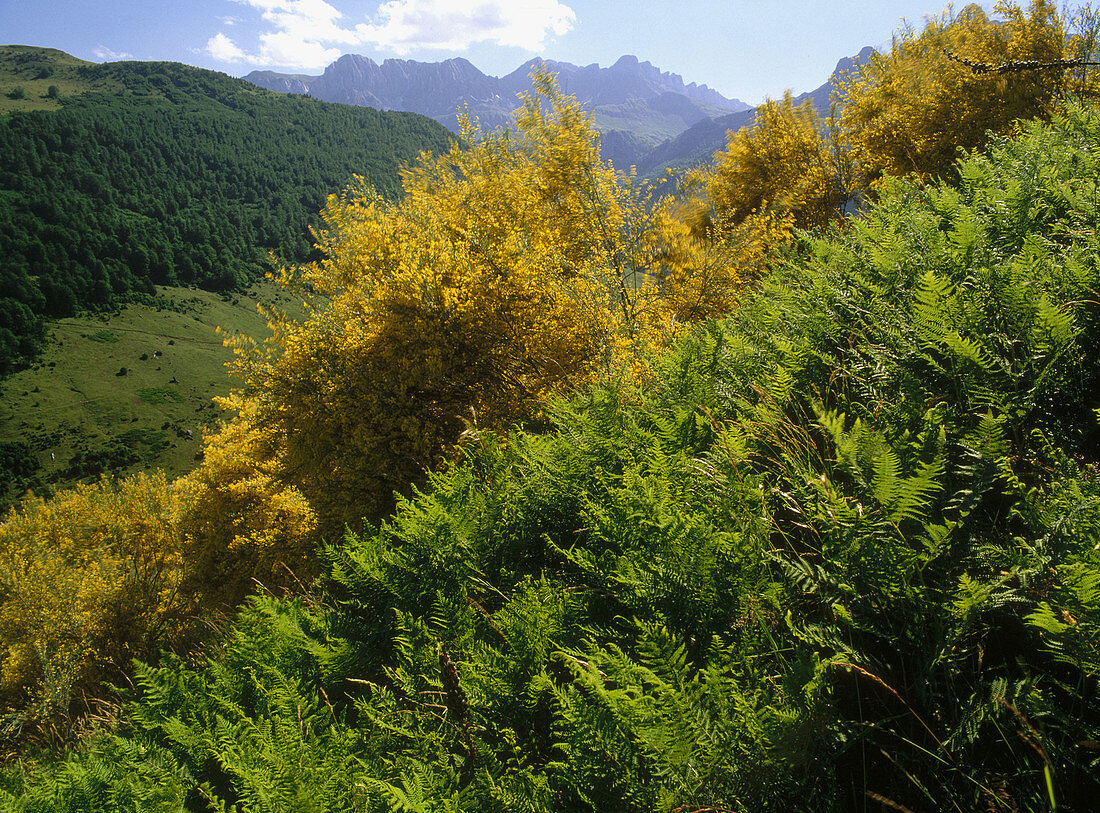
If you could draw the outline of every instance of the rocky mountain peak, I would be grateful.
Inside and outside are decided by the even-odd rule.
[[[390,58],[379,64],[365,55],[347,54],[330,64],[322,75],[307,82],[289,82],[276,73],[256,72],[245,78],[271,90],[307,89],[309,94],[320,100],[422,113],[456,130],[456,110],[465,105],[487,130],[507,123],[518,104],[518,95],[530,89],[530,73],[541,65],[557,75],[561,87],[591,111],[604,139],[605,154],[619,165],[630,166],[645,152],[701,120],[750,108],[744,102],[727,98],[705,85],[686,84],[681,76],[664,71],[634,55],[623,55],[608,69],[595,64],[584,66],[533,58],[502,78],[487,76],[466,59],[458,57],[432,63]]]
[[[837,78],[843,77],[844,74],[850,73],[861,65],[869,61],[871,57],[875,52],[874,48],[870,46],[865,46],[858,54],[853,57],[845,57],[839,60],[833,72],[832,77]]]
[[[633,67],[637,67],[640,63],[638,58],[634,55],[623,55],[612,65],[612,69],[625,69]]]

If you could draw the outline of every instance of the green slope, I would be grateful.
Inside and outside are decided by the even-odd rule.
[[[259,338],[268,330],[256,303],[293,312],[296,304],[271,282],[262,282],[243,294],[219,294],[186,288],[159,288],[150,304],[133,303],[110,315],[89,314],[48,322],[47,342],[38,363],[0,382],[0,509],[8,507],[30,489],[43,495],[81,481],[90,482],[102,474],[121,474],[155,467],[177,476],[193,467],[200,452],[202,432],[222,415],[211,399],[227,393],[231,384],[225,366],[233,355],[223,344],[221,335],[239,332]]]
[[[0,801],[21,811],[232,809],[254,811],[617,811],[1087,811],[1100,794],[1100,275],[1099,111],[1076,109],[1050,125],[1034,123],[960,163],[958,187],[892,183],[859,220],[818,240],[804,235],[785,261],[747,290],[737,312],[687,332],[656,365],[654,380],[633,391],[614,378],[555,406],[552,433],[470,434],[465,461],[439,472],[380,526],[329,541],[326,575],[297,596],[258,593],[206,653],[137,666],[120,723],[64,757],[26,753],[0,770]]]
[[[14,45],[0,46],[0,115],[37,110],[61,110],[61,100],[89,93],[118,93],[125,90],[125,86],[107,78],[96,78],[81,71],[96,64],[82,60],[56,49]],[[50,87],[57,87],[52,93]]]
[[[0,50],[0,88],[5,116],[0,119],[0,304],[0,375],[27,364],[43,345],[42,318],[70,316],[83,309],[101,309],[152,294],[154,285],[194,285],[210,290],[233,290],[259,277],[270,252],[294,262],[307,259],[312,248],[308,228],[327,197],[360,173],[388,196],[399,192],[398,169],[422,151],[443,149],[451,138],[441,125],[414,114],[380,112],[273,93],[225,75],[172,63],[85,63],[51,49],[8,46]]]

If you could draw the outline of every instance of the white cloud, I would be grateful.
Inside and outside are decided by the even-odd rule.
[[[95,57],[104,61],[116,61],[134,59],[134,55],[124,52],[116,52],[111,49],[101,45],[92,50]]]
[[[463,50],[477,43],[492,43],[534,51],[541,50],[549,36],[565,34],[577,20],[573,9],[557,0],[524,0],[518,3],[507,0],[389,0],[380,4],[374,17],[352,25],[341,11],[324,0],[234,0],[258,10],[269,27],[259,35],[259,49],[247,54],[222,32],[209,39],[205,51],[218,61],[310,69],[322,68],[353,46],[369,45],[384,52],[403,54],[415,49]]]
[[[336,60],[342,53],[341,49],[325,47],[320,41],[304,39],[288,31],[278,31],[262,34],[259,54],[249,59],[254,64],[289,66],[307,69],[322,68]]]
[[[362,42],[374,44],[381,49],[403,53],[416,48],[462,50],[476,43],[487,42],[536,52],[544,46],[548,36],[564,34],[572,28],[576,16],[572,9],[556,0],[529,0],[519,3],[502,0],[391,0],[379,6],[376,21],[355,26]]]
[[[337,9],[323,0],[235,0],[261,10],[263,20],[275,26],[275,34],[283,34],[306,41],[320,43],[324,42],[350,44],[358,42],[354,31],[342,28],[338,22],[345,16]]]
[[[233,62],[244,61],[246,57],[245,53],[237,46],[224,34],[220,32],[209,39],[206,45],[206,52],[215,59],[224,62]]]

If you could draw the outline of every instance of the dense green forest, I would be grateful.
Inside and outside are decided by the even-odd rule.
[[[350,532],[327,548],[323,577],[293,596],[257,595],[207,652],[139,667],[116,725],[61,760],[24,758],[2,774],[8,802],[19,810],[447,810],[1089,810],[1100,789],[1100,472],[1097,401],[1100,382],[1098,264],[1100,113],[1077,109],[1050,125],[1035,123],[960,163],[958,185],[892,182],[862,219],[821,239],[802,235],[731,316],[691,331],[657,362],[657,381],[640,389],[610,379],[552,408],[553,432],[471,433],[461,462],[441,472],[378,527]]]
[[[121,63],[70,65],[43,49],[3,48],[2,73],[56,83],[45,97],[59,101],[59,110],[15,111],[0,119],[0,292],[0,376],[33,358],[43,339],[43,318],[71,315],[78,309],[104,309],[136,297],[152,297],[154,284],[193,285],[212,290],[234,289],[263,275],[269,251],[289,262],[305,262],[312,249],[309,227],[327,197],[359,173],[385,196],[399,192],[398,169],[423,150],[441,150],[451,138],[442,127],[421,116],[331,104],[268,92],[222,74],[171,63]]]

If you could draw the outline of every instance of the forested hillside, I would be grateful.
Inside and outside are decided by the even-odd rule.
[[[307,260],[312,246],[308,228],[328,195],[347,184],[354,173],[364,176],[385,196],[399,192],[398,169],[424,149],[440,150],[450,139],[443,127],[416,115],[346,107],[272,93],[224,75],[171,63],[116,63],[73,66],[42,49],[8,48],[2,52],[5,78],[47,76],[36,83],[55,82],[45,98],[59,102],[59,110],[14,111],[0,120],[0,238],[5,258],[0,279],[0,375],[32,358],[42,337],[42,318],[71,315],[79,308],[105,308],[139,295],[152,295],[154,284],[193,285],[213,290],[233,289],[262,275],[269,251],[291,263]]]
[[[409,167],[397,200],[355,183],[324,206],[315,262],[285,268],[281,281],[309,303],[301,316],[272,313],[268,340],[233,339],[238,384],[196,470],[173,481],[157,471],[26,500],[0,522],[0,731],[12,757],[0,770],[0,800],[18,811],[602,811],[685,813],[748,811],[1092,811],[1100,789],[1100,112],[1095,53],[1100,17],[1087,8],[1068,18],[1046,0],[1004,5],[994,20],[974,7],[907,32],[846,87],[846,108],[828,124],[789,97],[773,102],[677,195],[659,199],[602,160],[592,118],[541,73],[507,133],[466,126],[462,141]]]

